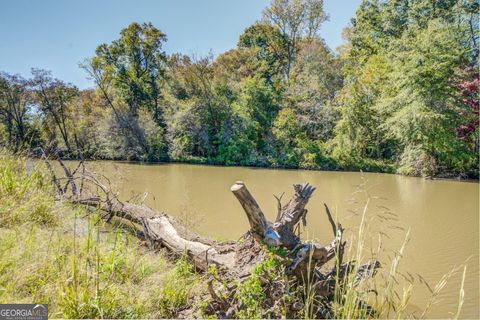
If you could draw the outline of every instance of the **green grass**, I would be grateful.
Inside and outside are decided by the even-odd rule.
[[[281,264],[274,254],[270,253],[268,259],[253,268],[252,272],[252,276],[245,281],[239,284],[237,289],[236,296],[243,308],[239,311],[238,318],[245,319],[268,318],[271,316],[268,310],[263,310],[262,306],[268,297],[262,286],[260,279],[261,276],[265,276],[271,279],[275,278],[278,275],[283,275],[283,268]],[[283,315],[286,316],[286,310],[282,310]]]
[[[192,306],[192,298],[200,289],[201,285],[199,276],[195,272],[193,267],[185,258],[181,258],[176,263],[174,268],[166,274],[161,288],[158,295],[159,298],[157,303],[159,314],[166,318],[173,318],[179,312],[187,308]]]
[[[0,149],[0,226],[7,227],[15,226],[27,222],[32,222],[46,226],[54,226],[57,222],[54,211],[54,200],[49,192],[50,184],[44,173],[39,167],[33,166],[27,169],[27,163],[26,159],[10,156],[3,154]]]
[[[105,225],[98,213],[86,211],[84,207],[75,207],[55,201],[51,190],[49,178],[44,172],[41,164],[27,169],[26,158],[2,155],[0,161],[0,289],[0,303],[48,303],[50,316],[54,318],[169,318],[186,306],[194,293],[193,289],[199,278],[184,260],[175,266],[159,252],[152,252],[143,247],[135,237],[124,230]]]

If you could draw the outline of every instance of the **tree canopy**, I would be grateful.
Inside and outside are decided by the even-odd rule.
[[[68,158],[130,159],[148,161],[192,161],[204,163],[341,170],[349,169],[396,172],[410,175],[478,177],[479,131],[478,0],[363,0],[350,24],[344,31],[344,44],[334,53],[318,33],[327,18],[322,0],[273,0],[263,13],[263,18],[245,29],[234,48],[217,56],[189,56],[178,53],[166,54],[163,49],[167,36],[150,23],[133,23],[121,30],[118,39],[98,46],[93,56],[81,64],[96,86],[92,89],[81,90],[52,76],[49,71],[33,69],[31,79],[5,73],[0,73],[0,143],[18,151],[42,147]]]

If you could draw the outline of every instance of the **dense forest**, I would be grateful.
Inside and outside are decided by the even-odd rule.
[[[168,36],[150,23],[132,23],[121,31],[117,40],[98,46],[93,56],[82,62],[81,66],[96,85],[93,89],[82,90],[55,77],[48,70],[32,69],[30,78],[0,72],[0,143],[17,152],[55,152],[63,158],[112,159],[151,161],[183,161],[220,164],[340,170],[386,171],[410,175],[478,177],[479,149],[479,117],[478,24],[479,2],[475,0],[364,0],[344,33],[344,44],[334,53],[319,35],[322,23],[328,19],[321,0],[273,0],[263,13],[263,19],[245,29],[238,40],[237,47],[217,56],[199,57],[165,53],[163,48]]]

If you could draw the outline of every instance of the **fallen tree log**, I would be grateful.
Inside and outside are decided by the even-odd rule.
[[[207,271],[209,266],[214,265],[222,269],[229,270],[233,270],[235,266],[235,246],[230,242],[219,243],[203,237],[188,229],[171,217],[166,214],[155,211],[144,205],[133,204],[126,202],[122,202],[115,198],[107,202],[103,201],[99,198],[94,198],[80,199],[71,199],[72,202],[87,206],[93,209],[99,209],[105,213],[108,221],[115,217],[123,219],[125,225],[140,230],[139,236],[145,240],[152,249],[165,248],[175,255],[184,255],[188,257],[199,271]]]
[[[294,185],[296,193],[288,203],[282,207],[281,212],[274,224],[268,222],[259,206],[243,182],[237,182],[230,188],[244,209],[250,224],[250,229],[245,237],[245,243],[238,244],[232,243],[219,243],[202,237],[184,227],[174,219],[166,214],[157,212],[146,206],[133,204],[113,198],[107,201],[98,197],[80,198],[71,198],[74,202],[95,208],[99,208],[109,215],[125,219],[141,227],[143,231],[143,235],[153,248],[165,247],[173,253],[186,254],[192,261],[197,269],[206,271],[210,265],[215,265],[221,269],[240,274],[245,273],[245,269],[255,264],[259,260],[246,258],[248,252],[263,244],[270,247],[283,247],[296,253],[287,269],[288,273],[296,272],[299,276],[307,270],[307,264],[323,265],[334,257],[336,250],[342,248],[341,241],[343,229],[339,227],[335,238],[329,245],[325,246],[318,244],[307,243],[303,244],[294,232],[294,227],[307,213],[305,207],[314,189],[311,185]],[[251,235],[256,242],[249,241]],[[253,253],[258,254],[258,249]]]
[[[268,221],[259,205],[242,181],[235,182],[230,189],[244,210],[250,226],[240,242],[218,242],[203,237],[190,230],[165,213],[155,211],[147,206],[120,201],[115,193],[98,179],[96,175],[89,172],[82,161],[73,172],[61,162],[61,167],[65,173],[65,177],[56,177],[52,169],[54,185],[57,189],[59,198],[103,212],[107,222],[115,219],[125,225],[132,226],[138,231],[137,235],[144,240],[153,249],[164,248],[173,254],[188,257],[198,271],[207,272],[212,267],[219,271],[225,279],[242,281],[250,276],[252,268],[265,260],[269,251],[286,252],[280,258],[285,266],[284,271],[285,277],[293,277],[296,286],[302,286],[308,279],[317,295],[332,300],[335,286],[339,285],[339,273],[343,276],[354,271],[354,262],[343,263],[343,254],[346,243],[342,238],[344,230],[341,224],[335,222],[325,204],[326,213],[333,232],[333,240],[327,245],[302,241],[299,235],[300,223],[306,226],[307,204],[316,188],[308,184],[294,184],[294,196],[283,206],[280,197],[276,197],[278,202],[278,212],[275,222]],[[242,308],[235,295],[236,285],[230,285],[225,289],[227,293],[220,295],[216,293],[211,279],[208,283],[208,290],[212,300],[211,309],[217,316],[231,317]],[[273,308],[279,304],[278,292],[289,293],[290,282],[264,280],[262,284],[272,297],[265,307]],[[363,270],[357,277],[371,277],[380,266],[377,261],[371,261],[356,270]],[[320,272],[320,268],[335,257],[335,265],[326,272]],[[295,310],[303,303],[293,298],[288,307]],[[66,181],[65,187],[61,187],[61,180]],[[71,195],[67,194],[68,185],[70,185]],[[76,184],[79,180],[82,185],[79,189]],[[283,289],[278,289],[280,282]]]

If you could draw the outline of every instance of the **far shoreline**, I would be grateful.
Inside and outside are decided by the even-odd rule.
[[[173,160],[157,161],[128,160],[123,159],[88,158],[84,161],[113,162],[142,165],[161,165],[176,164],[206,166],[214,167],[237,168],[261,169],[272,170],[299,171],[335,172],[356,173],[372,173],[393,175],[411,178],[420,178],[425,180],[454,181],[472,183],[477,183],[480,181],[478,177],[463,177],[452,174],[440,174],[432,177],[430,176],[424,176],[406,175],[389,170],[380,170],[356,169],[310,168],[293,167],[283,166],[253,165],[231,164],[226,164],[214,161],[210,161],[201,159],[189,160],[181,160],[177,159]],[[81,158],[59,158],[63,161],[81,161]],[[34,155],[30,156],[38,160],[42,160],[41,157]]]

